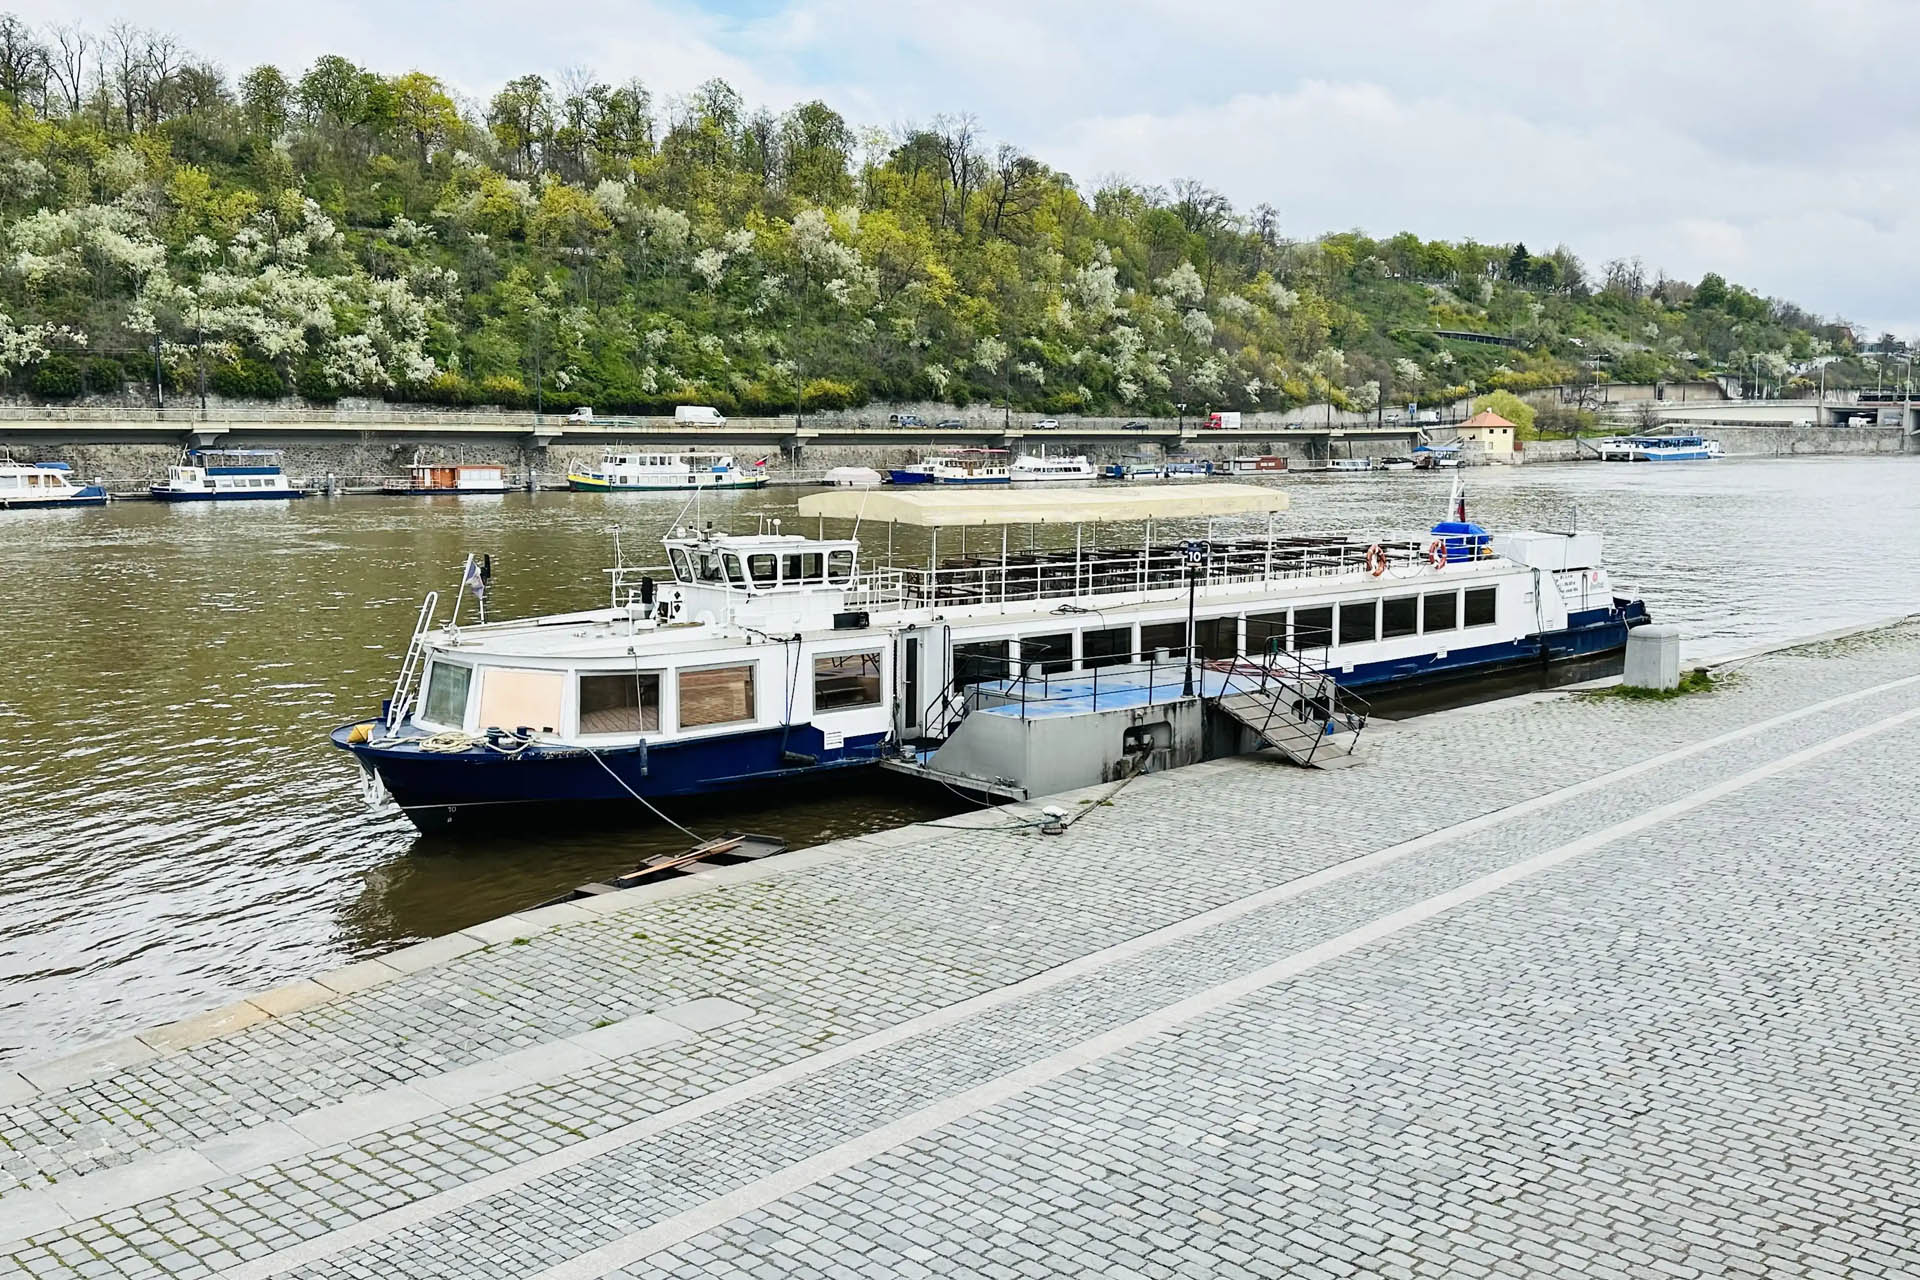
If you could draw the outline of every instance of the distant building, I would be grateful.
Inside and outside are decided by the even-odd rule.
[[[1460,425],[1458,439],[1467,444],[1476,445],[1490,461],[1511,461],[1514,453],[1517,433],[1515,424],[1490,410],[1483,410]]]

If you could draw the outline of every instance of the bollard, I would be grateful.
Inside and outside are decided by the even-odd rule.
[[[1677,688],[1680,676],[1679,630],[1676,626],[1653,624],[1630,629],[1627,639],[1623,685],[1627,687],[1666,691]]]

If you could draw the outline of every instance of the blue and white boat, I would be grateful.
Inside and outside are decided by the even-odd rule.
[[[668,564],[652,571],[615,566],[608,605],[578,613],[469,625],[437,622],[438,598],[428,597],[391,697],[380,717],[336,728],[331,739],[423,829],[487,826],[514,814],[614,805],[646,810],[667,799],[758,787],[873,765],[948,739],[979,701],[968,695],[996,681],[1087,677],[1109,700],[1131,688],[1151,703],[1180,695],[1168,655],[1227,665],[1284,654],[1346,687],[1376,690],[1614,654],[1647,613],[1638,601],[1615,596],[1596,532],[1489,532],[1457,516],[1422,533],[1387,537],[1280,533],[1272,522],[1287,500],[1278,488],[1204,483],[1034,492],[825,491],[801,498],[801,514],[860,528],[896,524],[924,531],[928,553],[919,564],[869,564],[856,537],[795,537],[770,524],[747,536],[676,528],[664,541]]]
[[[226,450],[190,450],[181,464],[169,467],[165,481],[149,487],[155,500],[172,502],[226,501],[299,498],[307,496],[306,491],[294,485],[279,466],[280,450],[234,449]]]
[[[1004,450],[977,448],[962,448],[935,454],[907,467],[890,469],[888,482],[896,485],[989,485],[1010,484],[1013,478]]]
[[[1675,461],[1704,461],[1716,459],[1723,455],[1719,442],[1696,435],[1647,435],[1622,438],[1601,442],[1601,456],[1603,460],[1660,462]]]
[[[63,462],[18,463],[8,459],[0,459],[0,509],[18,509],[101,506],[110,500],[106,491],[101,485],[79,485],[72,480],[69,465]]]

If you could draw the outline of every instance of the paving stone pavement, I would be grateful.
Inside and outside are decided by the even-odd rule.
[[[1655,705],[1549,696],[1414,721],[1371,736],[1362,768],[1314,774],[1251,758],[1139,780],[1056,839],[1020,829],[919,828],[846,844],[844,855],[461,956],[385,986],[0,1108],[0,1271],[34,1275],[528,1275],[581,1262],[579,1274],[905,1275],[1738,1274],[1898,1274],[1920,1268],[1899,1188],[1912,1185],[1916,1113],[1897,1082],[1916,1028],[1895,993],[1913,978],[1920,890],[1906,866],[1917,807],[1899,782],[1920,718],[1738,789],[1007,1099],[695,1231],[721,1200],[1050,1056],[1474,881],[1920,706],[1920,681],[1809,714],[1580,792],[1581,781],[1920,671],[1920,633],[1910,628],[1751,661],[1714,695]],[[6,1243],[8,1206],[47,1187],[84,1205],[86,1189],[268,1123],[712,996],[739,1003],[750,1016],[521,1088],[506,1088],[255,1169],[205,1179]],[[865,1042],[1251,896],[1305,883],[1305,890],[855,1054]],[[684,1241],[602,1267],[596,1257],[688,1214]],[[1438,830],[1410,855],[1346,874],[1331,869]],[[1528,801],[1528,811],[1449,835],[1444,829]]]

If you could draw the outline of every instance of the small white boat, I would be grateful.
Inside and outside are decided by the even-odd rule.
[[[183,464],[169,467],[166,480],[149,488],[154,499],[167,502],[293,499],[307,496],[306,491],[295,486],[279,466],[280,450],[189,450]]]
[[[700,452],[619,452],[605,452],[597,468],[568,475],[569,490],[593,492],[628,491],[670,491],[761,488],[768,484],[764,457],[749,467],[738,466],[730,454]]]
[[[1417,463],[1412,457],[1396,456],[1391,456],[1380,459],[1377,464],[1377,469],[1387,471],[1411,471],[1416,469]]]
[[[108,498],[106,491],[99,485],[80,486],[72,481],[68,464],[62,462],[20,463],[0,458],[0,509],[17,509],[106,505]]]
[[[1098,473],[1084,455],[1049,457],[1043,453],[1038,456],[1023,454],[1016,458],[1009,470],[1011,480],[1020,483],[1083,481],[1095,479]]]
[[[417,462],[410,467],[407,479],[390,481],[383,483],[383,491],[389,494],[416,496],[448,494],[504,494],[508,488],[504,465],[496,463],[476,464],[430,464]]]
[[[1334,472],[1368,472],[1374,469],[1373,459],[1369,458],[1350,458],[1333,458],[1329,463],[1327,469]]]
[[[834,487],[860,488],[880,486],[884,482],[884,476],[878,471],[872,468],[861,466],[842,466],[829,469],[822,478],[822,483]]]

